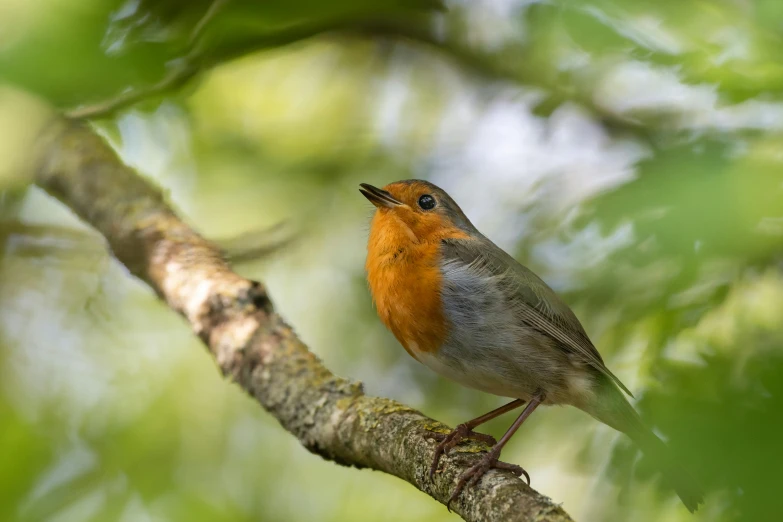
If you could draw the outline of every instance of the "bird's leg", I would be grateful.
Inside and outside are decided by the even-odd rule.
[[[429,432],[426,437],[440,442],[436,448],[432,464],[430,470],[430,479],[433,479],[441,457],[444,453],[448,454],[450,450],[462,440],[467,438],[482,441],[490,445],[494,445],[498,443],[492,436],[475,432],[472,429],[503,414],[522,406],[526,401],[518,399],[481,416],[459,425],[448,434],[433,432]]]
[[[532,397],[521,414],[503,436],[497,444],[473,466],[463,473],[458,482],[456,487],[447,504],[448,509],[451,502],[458,498],[465,486],[472,486],[476,484],[486,472],[492,469],[503,469],[508,470],[519,476],[525,475],[528,485],[530,484],[530,478],[528,474],[522,467],[498,461],[502,449],[522,424],[543,401],[545,396],[540,392]]]

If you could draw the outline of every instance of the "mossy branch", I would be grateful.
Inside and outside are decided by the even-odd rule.
[[[235,274],[218,249],[185,224],[168,205],[160,190],[122,163],[107,143],[87,126],[74,121],[58,120],[51,124],[36,143],[34,167],[36,183],[65,204],[105,237],[115,257],[140,279],[149,284],[170,307],[183,316],[212,353],[222,373],[236,383],[270,413],[310,451],[342,465],[373,469],[397,476],[444,504],[448,499],[459,475],[467,469],[476,452],[489,449],[475,442],[442,460],[442,470],[432,483],[427,476],[435,444],[426,437],[428,430],[446,431],[448,427],[407,406],[391,400],[364,395],[361,384],[335,376],[312,354],[274,309],[264,286]],[[451,505],[467,521],[507,521],[567,522],[571,520],[564,510],[507,471],[492,471]]]

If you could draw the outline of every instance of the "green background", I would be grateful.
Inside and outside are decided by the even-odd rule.
[[[266,281],[278,310],[334,373],[363,381],[369,393],[396,398],[454,426],[503,402],[445,381],[411,360],[375,317],[362,270],[371,206],[357,191],[360,181],[380,186],[401,178],[427,178],[450,192],[481,231],[540,274],[571,304],[614,372],[633,390],[639,409],[710,492],[701,511],[691,517],[628,441],[575,409],[549,408],[536,413],[504,451],[504,460],[524,465],[538,490],[558,501],[577,521],[774,521],[783,516],[779,466],[783,461],[783,280],[780,269],[783,234],[783,62],[783,4],[776,1],[454,1],[443,10],[433,3],[397,0],[382,2],[230,1],[207,27],[198,42],[205,55],[219,57],[254,36],[345,20],[357,24],[305,41],[252,53],[207,71],[181,87],[94,123],[127,162],[164,188],[172,204],[207,238],[228,237],[285,222],[295,231],[295,242],[269,257],[237,266],[241,274]],[[457,520],[445,508],[406,483],[381,473],[339,467],[310,454],[235,386],[223,380],[207,352],[181,320],[109,256],[101,239],[41,190],[0,186],[0,521],[250,521]],[[0,0],[0,80],[42,95],[63,110],[152,85],[180,64],[193,30],[209,2]],[[512,418],[490,422],[487,430],[499,437]],[[391,31],[360,22],[368,18],[395,26]]]

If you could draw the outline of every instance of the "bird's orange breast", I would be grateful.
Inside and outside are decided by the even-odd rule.
[[[461,237],[466,235],[457,229],[444,229],[435,237],[417,238],[406,225],[391,213],[376,212],[371,226],[366,264],[369,285],[378,314],[383,323],[390,329],[409,354],[418,359],[417,353],[424,352],[429,353],[437,351],[444,342],[448,334],[448,328],[441,299],[442,277],[440,266],[440,239],[448,236]]]

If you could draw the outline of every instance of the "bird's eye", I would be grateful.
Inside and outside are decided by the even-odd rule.
[[[421,208],[425,210],[430,210],[436,206],[435,198],[428,194],[424,194],[419,198],[418,203]]]

